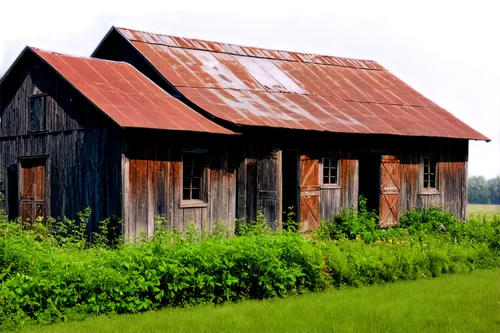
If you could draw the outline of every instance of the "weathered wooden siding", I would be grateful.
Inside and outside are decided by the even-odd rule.
[[[89,205],[93,210],[90,231],[97,230],[98,221],[111,216],[121,217],[121,199],[120,195],[121,177],[121,153],[120,130],[56,73],[45,64],[30,54],[25,54],[2,84],[0,103],[0,190],[7,198],[2,204],[12,219],[18,216],[17,177],[17,162],[19,157],[45,155],[50,161],[47,186],[50,193],[50,199],[47,205],[47,213],[55,217],[66,217],[74,219],[77,213]],[[29,133],[30,111],[30,99],[34,94],[47,93],[46,112],[47,131],[33,133]]]
[[[244,149],[246,158],[237,171],[238,194],[237,217],[249,220],[254,219],[257,206],[257,162],[260,154],[283,149],[293,149],[302,154],[314,154],[321,163],[321,157],[339,156],[340,161],[339,182],[337,186],[320,186],[319,207],[320,220],[329,220],[335,214],[344,209],[357,209],[359,192],[359,165],[361,156],[368,154],[371,159],[379,159],[376,177],[380,177],[381,155],[393,155],[400,159],[400,175],[399,216],[410,209],[434,206],[440,206],[456,215],[459,219],[465,219],[467,206],[467,140],[459,140],[423,138],[401,138],[397,140],[381,136],[371,138],[367,136],[317,135],[313,135],[307,140],[301,140],[300,135],[269,135],[263,133],[255,137],[253,145],[247,144]],[[424,191],[422,180],[423,175],[422,160],[423,154],[433,154],[437,160],[438,176],[437,191]],[[261,138],[271,138],[274,143],[264,143]],[[276,170],[273,177],[280,177],[280,171]],[[338,144],[329,146],[328,142],[336,142]],[[374,189],[380,196],[380,187]],[[318,143],[315,147],[313,143]]]
[[[339,163],[339,181],[338,186],[328,187],[321,187],[320,192],[320,219],[328,221],[336,214],[345,209],[352,209],[356,210],[358,206],[358,161],[352,151],[345,149],[339,154],[340,158]],[[325,158],[330,155],[324,154]]]
[[[281,152],[280,147],[291,149],[301,156],[311,155],[316,162],[314,167],[321,168],[322,157],[339,156],[340,166],[339,182],[338,186],[321,186],[321,180],[316,178],[315,190],[303,190],[310,194],[319,189],[319,197],[311,199],[313,206],[317,209],[320,220],[328,220],[335,214],[346,208],[357,209],[358,201],[358,161],[353,151],[349,148],[343,149],[336,147],[327,147],[320,145],[313,147],[307,145],[311,141],[302,142],[298,136],[284,135],[273,144],[255,141],[254,144],[246,144],[241,150],[245,152],[237,173],[237,217],[246,220],[254,220],[258,209],[263,209],[267,220],[273,229],[281,228],[282,218],[274,213],[277,205],[268,201],[264,204],[258,198],[258,182],[267,181],[272,186],[276,185],[280,202],[283,197],[281,190],[286,184],[278,185],[282,179],[282,168],[292,167],[297,169],[297,174],[300,178],[299,163],[290,164],[272,163],[272,167],[258,168],[259,163],[269,163],[268,154]],[[295,190],[298,198],[300,190],[299,185],[301,180],[297,178],[297,184],[286,188]],[[287,209],[282,203],[280,208],[281,212]],[[269,215],[266,211],[274,212]],[[317,205],[314,200],[318,201]]]
[[[184,231],[192,222],[197,228],[209,231],[213,229],[219,219],[230,230],[234,230],[236,207],[236,166],[235,159],[232,153],[218,141],[207,144],[211,140],[209,136],[203,139],[197,135],[182,133],[153,133],[135,136],[136,131],[128,133],[125,154],[123,159],[124,217],[125,234],[132,238],[143,233],[149,237],[154,234],[156,217],[162,217],[166,222],[166,230],[173,230]],[[182,200],[181,156],[183,148],[200,149],[207,149],[208,165],[208,198],[207,202],[196,207],[184,207]],[[145,136],[150,142],[144,141]],[[141,136],[143,140],[137,138]]]
[[[438,163],[439,191],[442,196],[441,201],[441,205],[444,209],[453,213],[464,221],[468,216],[467,203],[468,169],[467,171],[468,159],[468,145],[467,141],[462,141],[459,145],[450,147],[448,150],[441,150],[440,158]]]
[[[405,212],[414,208],[425,208],[433,206],[438,206],[453,213],[458,219],[465,220],[467,217],[467,182],[468,174],[467,170],[468,150],[468,142],[465,140],[442,140],[436,139],[434,145],[425,145],[412,151],[409,148],[401,153],[401,179],[400,208],[400,215]],[[436,191],[424,191],[423,186],[423,181],[422,158],[423,154],[431,154],[436,157],[437,165],[437,186]]]
[[[272,230],[280,230],[282,227],[282,213],[283,209],[282,204],[282,155],[281,150],[275,148],[274,145],[261,145],[243,144],[239,150],[236,160],[239,164],[235,180],[237,193],[236,214],[237,218],[248,221],[255,221],[258,209],[262,212]]]

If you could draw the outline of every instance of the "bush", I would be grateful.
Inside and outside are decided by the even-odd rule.
[[[367,202],[365,198],[361,196],[359,199],[359,205],[358,212],[350,209],[344,210],[339,214],[335,215],[331,221],[321,221],[320,228],[314,234],[317,238],[324,239],[340,239],[344,238],[351,239],[356,239],[356,237],[361,237],[365,239],[371,238],[371,235],[376,231],[377,227],[378,217],[376,213],[368,211],[367,206]]]
[[[329,224],[324,223],[319,231],[307,236],[299,235],[293,230],[277,233],[271,232],[261,214],[252,223],[240,224],[237,237],[227,237],[228,231],[220,226],[211,234],[191,228],[184,233],[166,232],[159,218],[156,236],[147,241],[143,238],[125,246],[118,244],[113,249],[105,239],[102,244],[81,246],[81,241],[70,231],[55,237],[46,226],[36,224],[33,230],[24,230],[17,223],[0,222],[0,330],[35,323],[49,323],[105,313],[132,313],[170,306],[189,306],[202,303],[215,303],[286,296],[331,287],[355,286],[437,276],[448,273],[469,271],[478,268],[496,267],[500,265],[500,217],[490,220],[478,217],[464,224],[435,209],[409,212],[402,218],[401,227],[388,230],[379,230],[374,215],[361,206],[360,213],[345,212]]]

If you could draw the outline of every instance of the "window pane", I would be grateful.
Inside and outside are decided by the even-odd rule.
[[[329,184],[329,177],[323,177],[323,183],[325,184]]]
[[[195,188],[200,188],[200,178],[192,178],[192,187]]]
[[[204,182],[205,155],[200,153],[183,153],[183,199],[187,200],[196,199],[201,199],[201,189]]]
[[[423,158],[424,166],[423,174],[424,178],[424,188],[435,188],[436,184],[436,162],[434,158],[432,157],[425,157]]]

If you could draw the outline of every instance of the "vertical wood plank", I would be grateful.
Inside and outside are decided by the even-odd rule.
[[[130,222],[131,224],[130,215],[130,194],[129,181],[130,177],[129,172],[129,161],[123,152],[122,157],[122,211],[123,227],[125,240],[130,241],[132,236],[130,228]]]

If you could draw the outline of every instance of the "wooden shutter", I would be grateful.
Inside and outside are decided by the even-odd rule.
[[[398,223],[399,213],[400,176],[400,161],[396,156],[386,155],[381,155],[381,186],[380,209],[380,227],[387,227],[394,226]]]
[[[319,160],[307,155],[301,155],[300,160],[300,229],[300,233],[309,230],[318,229],[320,221],[319,216]]]

